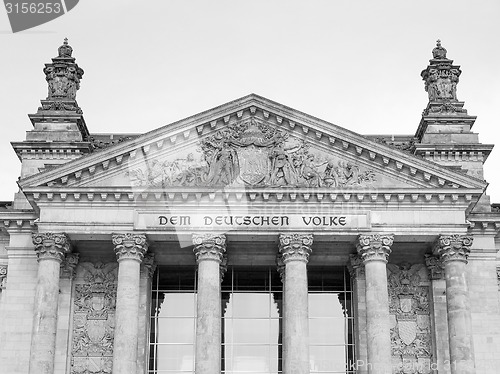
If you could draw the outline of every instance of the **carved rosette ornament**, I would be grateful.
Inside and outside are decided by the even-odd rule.
[[[391,252],[391,247],[393,243],[394,239],[394,235],[390,234],[389,235],[385,234],[373,234],[369,235],[359,235],[358,240],[357,247],[357,251],[361,258],[364,263],[371,261],[382,261],[386,263]]]
[[[279,252],[281,255],[283,263],[285,264],[290,261],[303,261],[307,263],[310,255],[312,251],[313,238],[313,234],[280,234],[279,241]]]
[[[62,233],[54,233],[49,232],[45,233],[37,233],[32,235],[32,241],[35,246],[35,251],[37,255],[38,261],[48,259],[54,260],[62,262],[66,254],[70,252],[70,244],[69,239],[66,234]]]
[[[123,234],[113,234],[112,241],[115,247],[115,252],[118,262],[124,259],[132,259],[137,261],[142,262],[144,256],[148,249],[148,245],[146,235],[142,234],[128,233]]]
[[[218,261],[220,264],[224,264],[224,255],[226,251],[226,238],[224,234],[202,233],[204,234],[193,234],[192,238],[194,246],[193,250],[197,263],[201,261],[208,260]]]
[[[441,260],[445,263],[449,261],[461,261],[467,263],[467,259],[470,253],[471,248],[473,241],[473,237],[469,235],[461,235],[455,234],[453,235],[441,235],[438,239],[438,241],[434,250],[435,254],[440,256]]]

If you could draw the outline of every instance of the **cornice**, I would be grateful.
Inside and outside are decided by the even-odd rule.
[[[500,213],[492,212],[490,213],[472,213],[467,216],[467,219],[469,223],[469,233],[477,235],[492,235],[496,236],[500,235]]]
[[[46,142],[24,141],[22,142],[11,142],[11,144],[19,159],[19,160],[28,159],[72,159],[79,158],[84,155],[92,152],[92,145],[88,142]]]
[[[36,230],[36,221],[38,218],[38,214],[35,212],[4,211],[3,211],[0,214],[0,229],[8,231],[27,231],[31,232]]]
[[[173,147],[179,147],[190,142],[195,142],[199,137],[210,134],[230,124],[255,115],[261,116],[268,123],[293,133],[320,147],[362,160],[385,170],[388,174],[411,180],[414,184],[431,187],[444,187],[449,186],[475,188],[484,188],[486,183],[475,178],[446,169],[435,163],[376,142],[356,133],[260,97],[256,95],[250,95],[241,99],[160,128],[130,140],[111,146],[104,151],[71,161],[55,169],[31,176],[18,182],[23,190],[28,187],[39,185],[78,184],[80,180],[101,173],[108,173],[125,162],[133,162],[139,156],[152,157]]]
[[[219,190],[188,188],[165,188],[151,189],[96,187],[80,188],[35,187],[25,189],[24,194],[36,206],[42,203],[79,203],[90,202],[95,205],[101,203],[105,204],[117,202],[175,202],[214,202],[218,201],[295,203],[295,202],[328,203],[334,202],[342,203],[397,205],[418,205],[466,207],[475,202],[484,191],[480,189],[417,189],[375,189],[371,190],[363,189],[356,190],[352,189],[344,190],[318,189],[230,189]]]

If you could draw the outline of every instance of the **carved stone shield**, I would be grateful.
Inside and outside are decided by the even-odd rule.
[[[400,338],[406,345],[410,345],[415,339],[417,334],[417,325],[416,318],[412,317],[398,316],[398,329]]]
[[[269,172],[270,167],[269,152],[267,147],[258,147],[254,145],[244,147],[240,147],[236,149],[238,157],[240,172],[240,177],[247,185],[256,185],[260,183],[265,179]]]
[[[412,310],[412,298],[411,296],[409,297],[401,296],[399,297],[400,301],[400,306],[401,310],[405,313],[410,313]]]

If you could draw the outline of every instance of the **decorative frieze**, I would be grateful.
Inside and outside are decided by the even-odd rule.
[[[74,253],[70,253],[65,257],[61,264],[60,271],[60,278],[66,278],[73,279],[75,275],[76,267],[78,263],[79,259],[79,254]]]
[[[96,263],[82,262],[77,269],[77,283],[75,287],[71,356],[71,374],[112,374],[112,364],[115,320],[116,295],[117,263]]]
[[[233,123],[200,141],[200,154],[195,152],[179,158],[162,162],[155,160],[142,167],[130,170],[129,175],[134,186],[160,187],[187,186],[214,186],[218,187],[229,186],[270,187],[314,187],[337,188],[365,185],[375,181],[376,177],[374,170],[362,170],[357,164],[315,151],[310,150],[310,144],[289,136],[287,132],[252,118]]]
[[[438,240],[434,249],[434,253],[440,256],[443,262],[444,263],[448,261],[459,261],[466,262],[470,252],[473,241],[473,237],[469,235],[462,235],[455,234],[451,235],[441,235]]]
[[[387,262],[389,256],[391,252],[391,247],[393,243],[394,239],[394,235],[380,234],[371,234],[369,235],[359,235],[358,240],[357,247],[357,251],[361,258],[363,262],[372,261],[382,261]]]
[[[142,262],[144,256],[148,249],[148,245],[146,235],[142,234],[130,233],[126,233],[124,234],[113,234],[112,241],[115,247],[115,253],[118,261],[125,259],[133,259]]]
[[[0,292],[4,289],[6,288],[6,284],[8,268],[8,265],[0,265]]]
[[[424,264],[403,264],[399,266],[394,264],[387,264],[388,278],[389,304],[391,327],[391,339],[393,374],[414,373],[430,373],[432,355],[429,300],[429,283],[427,270]]]
[[[307,262],[312,251],[313,238],[313,234],[280,234],[279,239],[279,252],[281,255],[283,263],[285,264],[289,261],[297,260]]]
[[[224,255],[226,251],[226,236],[222,234],[202,233],[204,234],[193,234],[192,238],[194,246],[193,250],[197,262],[208,260],[213,260],[218,261],[222,264],[224,260]]]
[[[430,279],[435,280],[440,279],[444,279],[444,265],[441,258],[439,256],[429,255],[425,255],[425,261],[428,271],[429,271]]]
[[[69,239],[66,234],[62,233],[54,233],[48,232],[46,233],[38,233],[32,234],[32,240],[35,247],[35,251],[37,255],[38,261],[46,259],[52,259],[57,261],[62,262],[66,254],[70,252],[70,244]]]

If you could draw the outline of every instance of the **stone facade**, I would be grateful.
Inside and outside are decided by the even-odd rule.
[[[116,143],[99,134],[90,134],[75,97],[84,76],[66,40],[44,70],[49,92],[36,113],[29,116],[33,126],[25,141],[12,143],[21,163],[20,192],[0,209],[0,367],[8,374],[124,374],[156,372],[152,333],[162,308],[155,307],[152,287],[176,269],[191,268],[196,276],[196,310],[193,314],[192,371],[198,374],[219,374],[225,366],[222,316],[232,303],[221,304],[226,269],[277,269],[282,282],[274,300],[278,306],[280,370],[286,374],[309,374],[325,363],[317,360],[311,370],[316,334],[310,303],[311,279],[318,272],[350,272],[349,302],[340,300],[342,318],[354,320],[347,337],[354,353],[341,358],[360,374],[500,373],[500,264],[497,255],[499,247],[500,211],[489,203],[481,170],[493,146],[481,143],[471,129],[476,117],[469,115],[456,94],[462,69],[447,57],[447,51],[439,41],[422,76],[429,99],[416,133],[389,141],[382,136],[363,136],[256,95],[250,95],[143,135],[115,134]]]

